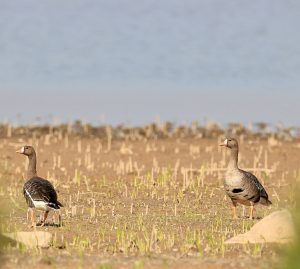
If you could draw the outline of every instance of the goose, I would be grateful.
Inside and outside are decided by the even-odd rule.
[[[26,179],[27,179],[23,187],[23,193],[26,200],[27,205],[28,205],[31,218],[31,227],[36,227],[35,213],[35,209],[39,210],[44,211],[44,213],[42,221],[41,226],[44,226],[48,215],[49,211],[53,210],[57,210],[64,206],[57,200],[57,194],[52,184],[47,180],[37,176],[36,165],[37,160],[36,156],[36,152],[32,146],[23,146],[20,150],[16,151],[16,152],[27,156],[29,161]]]
[[[262,185],[256,177],[251,173],[243,170],[238,167],[238,156],[239,150],[238,141],[234,138],[226,138],[223,143],[219,146],[224,146],[230,149],[230,157],[225,177],[224,183],[224,187],[227,194],[230,198],[232,202],[233,216],[234,219],[237,219],[236,208],[238,203],[248,206],[250,206],[250,214],[249,218],[253,220],[253,215],[254,205],[259,203],[260,204],[267,206],[271,205],[272,203],[269,199],[266,191]]]

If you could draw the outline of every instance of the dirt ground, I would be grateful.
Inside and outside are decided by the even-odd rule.
[[[300,141],[278,141],[270,143],[267,139],[258,138],[250,140],[240,138],[240,167],[253,172],[265,186],[273,205],[269,207],[257,205],[256,210],[256,220],[247,220],[248,208],[238,207],[239,220],[233,220],[229,201],[224,192],[222,183],[228,158],[228,151],[217,146],[221,139],[177,139],[173,138],[153,140],[129,141],[117,141],[108,142],[104,139],[69,136],[49,136],[45,135],[38,138],[5,138],[0,141],[0,176],[1,228],[2,232],[20,231],[30,231],[26,217],[27,208],[22,192],[27,166],[27,158],[14,152],[23,145],[32,145],[36,148],[38,159],[38,175],[51,181],[57,189],[59,200],[64,206],[61,210],[63,224],[61,228],[53,225],[53,213],[49,215],[48,225],[35,229],[52,232],[54,236],[53,246],[47,249],[27,249],[23,247],[6,246],[1,251],[2,267],[7,268],[137,268],[206,268],[210,269],[245,268],[273,268],[277,265],[282,247],[267,244],[235,246],[224,245],[224,241],[236,234],[247,231],[260,219],[276,210],[293,207],[295,202],[295,190],[293,186],[300,178]]]

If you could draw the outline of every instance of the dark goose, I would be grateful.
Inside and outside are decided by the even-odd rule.
[[[16,152],[27,156],[29,161],[27,173],[27,180],[23,188],[23,193],[30,211],[31,215],[31,225],[34,226],[36,225],[34,208],[36,209],[44,211],[44,214],[42,222],[42,227],[44,225],[50,210],[56,210],[63,206],[57,199],[57,194],[52,184],[48,180],[41,178],[37,176],[36,165],[36,154],[34,148],[30,146],[25,146]]]
[[[239,149],[237,140],[233,138],[228,138],[219,146],[224,146],[230,149],[230,159],[228,165],[224,182],[225,191],[232,201],[233,207],[233,216],[236,220],[237,217],[236,212],[236,207],[238,203],[245,205],[250,206],[250,214],[249,218],[253,220],[253,213],[254,205],[258,203],[265,205],[269,205],[273,203],[268,199],[268,195],[264,188],[257,178],[252,174],[243,170],[239,169],[238,164],[238,157]]]

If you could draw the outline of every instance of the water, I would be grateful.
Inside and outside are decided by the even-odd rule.
[[[162,119],[180,122],[209,117],[221,122],[265,120],[271,122],[283,121],[288,124],[298,123],[300,92],[300,49],[299,44],[300,2],[288,0],[250,1],[206,0],[124,1],[56,0],[38,1],[29,0],[25,1],[0,1],[0,81],[1,101],[0,120],[6,119],[25,122],[32,121],[38,116],[45,120],[50,115],[61,120],[80,118],[97,123],[103,116],[107,121],[117,123],[122,122],[141,123],[153,120],[158,114]]]

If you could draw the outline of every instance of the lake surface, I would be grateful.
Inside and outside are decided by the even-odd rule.
[[[250,1],[216,0],[114,1],[69,0],[23,1],[0,1],[0,4],[0,106],[0,119],[22,122],[34,121],[37,116],[45,120],[56,118],[63,121],[77,118],[98,123],[103,118],[111,123],[144,123],[155,119],[158,115],[164,120],[183,122],[208,117],[220,122],[241,121],[245,122],[262,120],[272,122],[282,121],[288,124],[297,124],[299,112],[300,86],[300,2],[288,0]],[[24,106],[28,102],[35,104]]]

